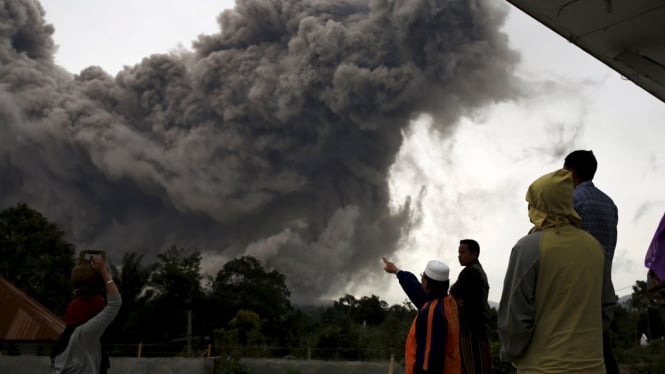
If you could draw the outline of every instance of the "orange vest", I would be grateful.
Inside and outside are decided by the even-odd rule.
[[[421,307],[421,311],[429,306],[427,317],[427,335],[424,360],[422,369],[427,370],[430,353],[429,351],[431,340],[432,328],[431,328],[438,301],[442,301],[446,320],[448,325],[445,348],[445,357],[443,374],[457,374],[461,373],[461,360],[459,350],[459,326],[457,305],[451,296],[448,295],[441,299],[436,299],[428,301]],[[416,327],[417,315],[414,319],[409,332],[405,348],[406,374],[413,374],[416,361],[416,348],[417,344],[416,337]]]

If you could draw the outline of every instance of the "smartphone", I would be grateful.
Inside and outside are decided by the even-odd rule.
[[[91,263],[90,262],[90,260],[96,255],[100,255],[105,259],[106,259],[105,255],[105,251],[93,250],[84,250],[80,252],[79,259],[79,264]]]

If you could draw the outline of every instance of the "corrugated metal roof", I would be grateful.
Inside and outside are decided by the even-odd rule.
[[[615,70],[661,100],[665,102],[665,0],[552,0],[546,1],[506,0],[510,3]]]
[[[0,277],[0,316],[0,340],[57,340],[60,334],[65,328],[65,323],[54,314],[32,298],[24,293],[4,278]]]

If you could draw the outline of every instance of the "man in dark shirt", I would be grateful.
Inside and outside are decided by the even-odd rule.
[[[610,197],[594,185],[593,181],[597,168],[597,161],[592,151],[588,150],[576,150],[567,155],[564,161],[564,169],[571,171],[574,183],[573,204],[575,210],[581,218],[581,228],[588,232],[600,243],[604,250],[606,266],[610,275],[617,239],[618,209]],[[618,374],[620,370],[611,350],[611,342],[608,331],[604,331],[603,337],[604,357],[607,374]]]
[[[465,267],[459,275],[456,283],[451,287],[450,292],[458,303],[460,327],[460,351],[462,362],[463,374],[491,373],[491,358],[488,335],[488,329],[490,314],[488,300],[489,285],[486,274],[478,260],[480,248],[476,240],[465,239],[460,241],[458,252],[459,264]]]
[[[618,210],[612,199],[606,194],[594,185],[593,181],[597,168],[597,161],[592,151],[578,150],[571,152],[565,159],[563,168],[571,171],[574,183],[573,204],[575,210],[582,219],[581,228],[593,235],[603,247],[608,261],[611,267],[617,240]]]

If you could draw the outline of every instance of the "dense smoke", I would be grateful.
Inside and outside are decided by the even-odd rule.
[[[112,77],[97,66],[73,75],[54,64],[53,26],[46,24],[40,3],[29,0],[10,0],[0,3],[0,209],[24,201],[58,224],[79,248],[107,249],[112,255],[135,250],[150,256],[172,245],[202,251],[208,264],[246,254],[259,258],[267,268],[284,272],[295,301],[308,301],[362,278],[366,266],[377,267],[377,259],[394,251],[413,223],[413,204],[406,200],[391,210],[387,178],[411,119],[428,112],[441,131],[451,127],[459,118],[491,102],[513,96],[512,73],[517,59],[501,29],[508,9],[482,0],[238,0],[236,7],[219,15],[220,34],[201,36],[193,45],[194,52],[154,55]]]

